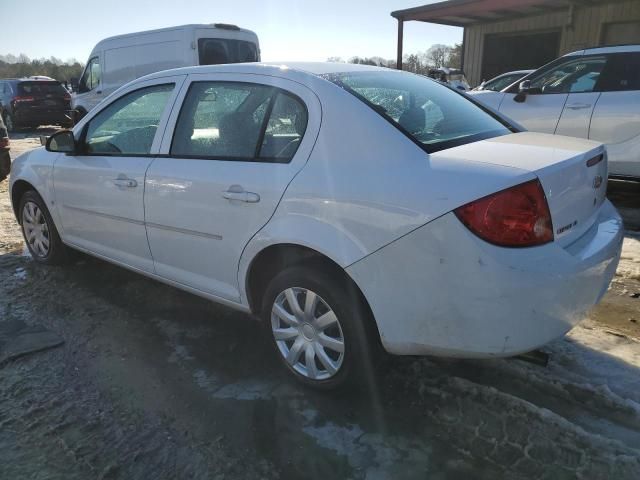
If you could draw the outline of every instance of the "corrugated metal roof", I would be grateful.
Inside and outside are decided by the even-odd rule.
[[[566,9],[572,4],[587,5],[602,3],[595,0],[449,0],[441,2],[392,12],[391,16],[404,21],[419,21],[464,27],[478,23],[497,21],[512,18],[545,13]]]

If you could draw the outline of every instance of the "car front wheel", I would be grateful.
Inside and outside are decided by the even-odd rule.
[[[52,218],[42,198],[34,191],[28,191],[22,197],[19,205],[20,219],[23,235],[29,251],[32,256],[37,262],[47,264],[59,264],[64,262],[67,257],[65,247],[60,238]]]
[[[263,321],[267,325],[277,355],[286,368],[300,381],[309,386],[321,389],[333,389],[348,383],[356,385],[364,378],[371,378],[375,343],[371,330],[371,323],[357,288],[347,279],[339,278],[327,271],[305,267],[291,267],[278,274],[269,284],[263,307]]]

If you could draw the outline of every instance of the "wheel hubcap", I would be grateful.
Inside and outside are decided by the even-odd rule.
[[[22,214],[22,223],[24,234],[30,250],[33,255],[42,258],[48,255],[50,246],[49,229],[44,215],[38,205],[32,202],[27,202],[24,206]]]
[[[343,364],[345,347],[343,333],[339,320],[331,308],[321,297],[311,290],[294,287],[281,292],[273,303],[271,318],[272,331],[279,351],[287,363],[298,373],[310,379],[317,380],[323,380],[333,377],[339,370]]]

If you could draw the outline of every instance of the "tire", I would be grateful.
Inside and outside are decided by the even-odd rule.
[[[378,353],[379,338],[369,311],[366,307],[359,291],[350,280],[326,267],[293,266],[276,275],[268,285],[263,301],[261,317],[276,355],[289,373],[305,385],[322,390],[327,390],[350,386],[363,387],[375,378],[375,366]],[[306,307],[307,297],[314,299],[308,292],[315,295],[314,310]],[[289,301],[297,302],[300,309],[296,315]]]
[[[57,230],[46,204],[37,192],[29,189],[21,198],[19,204],[19,216],[22,233],[30,253],[35,261],[39,263],[51,265],[58,265],[66,262],[68,257],[66,248],[60,238]]]

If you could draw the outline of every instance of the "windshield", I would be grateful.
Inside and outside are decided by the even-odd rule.
[[[510,127],[463,96],[440,84],[422,76],[390,70],[386,71],[328,74],[323,77],[351,93],[368,105],[417,143],[429,153],[481,140],[511,133]]]
[[[210,38],[202,38],[198,40],[199,62],[200,65],[210,65],[236,63],[251,62],[259,61],[257,45],[252,42],[232,39]]]

